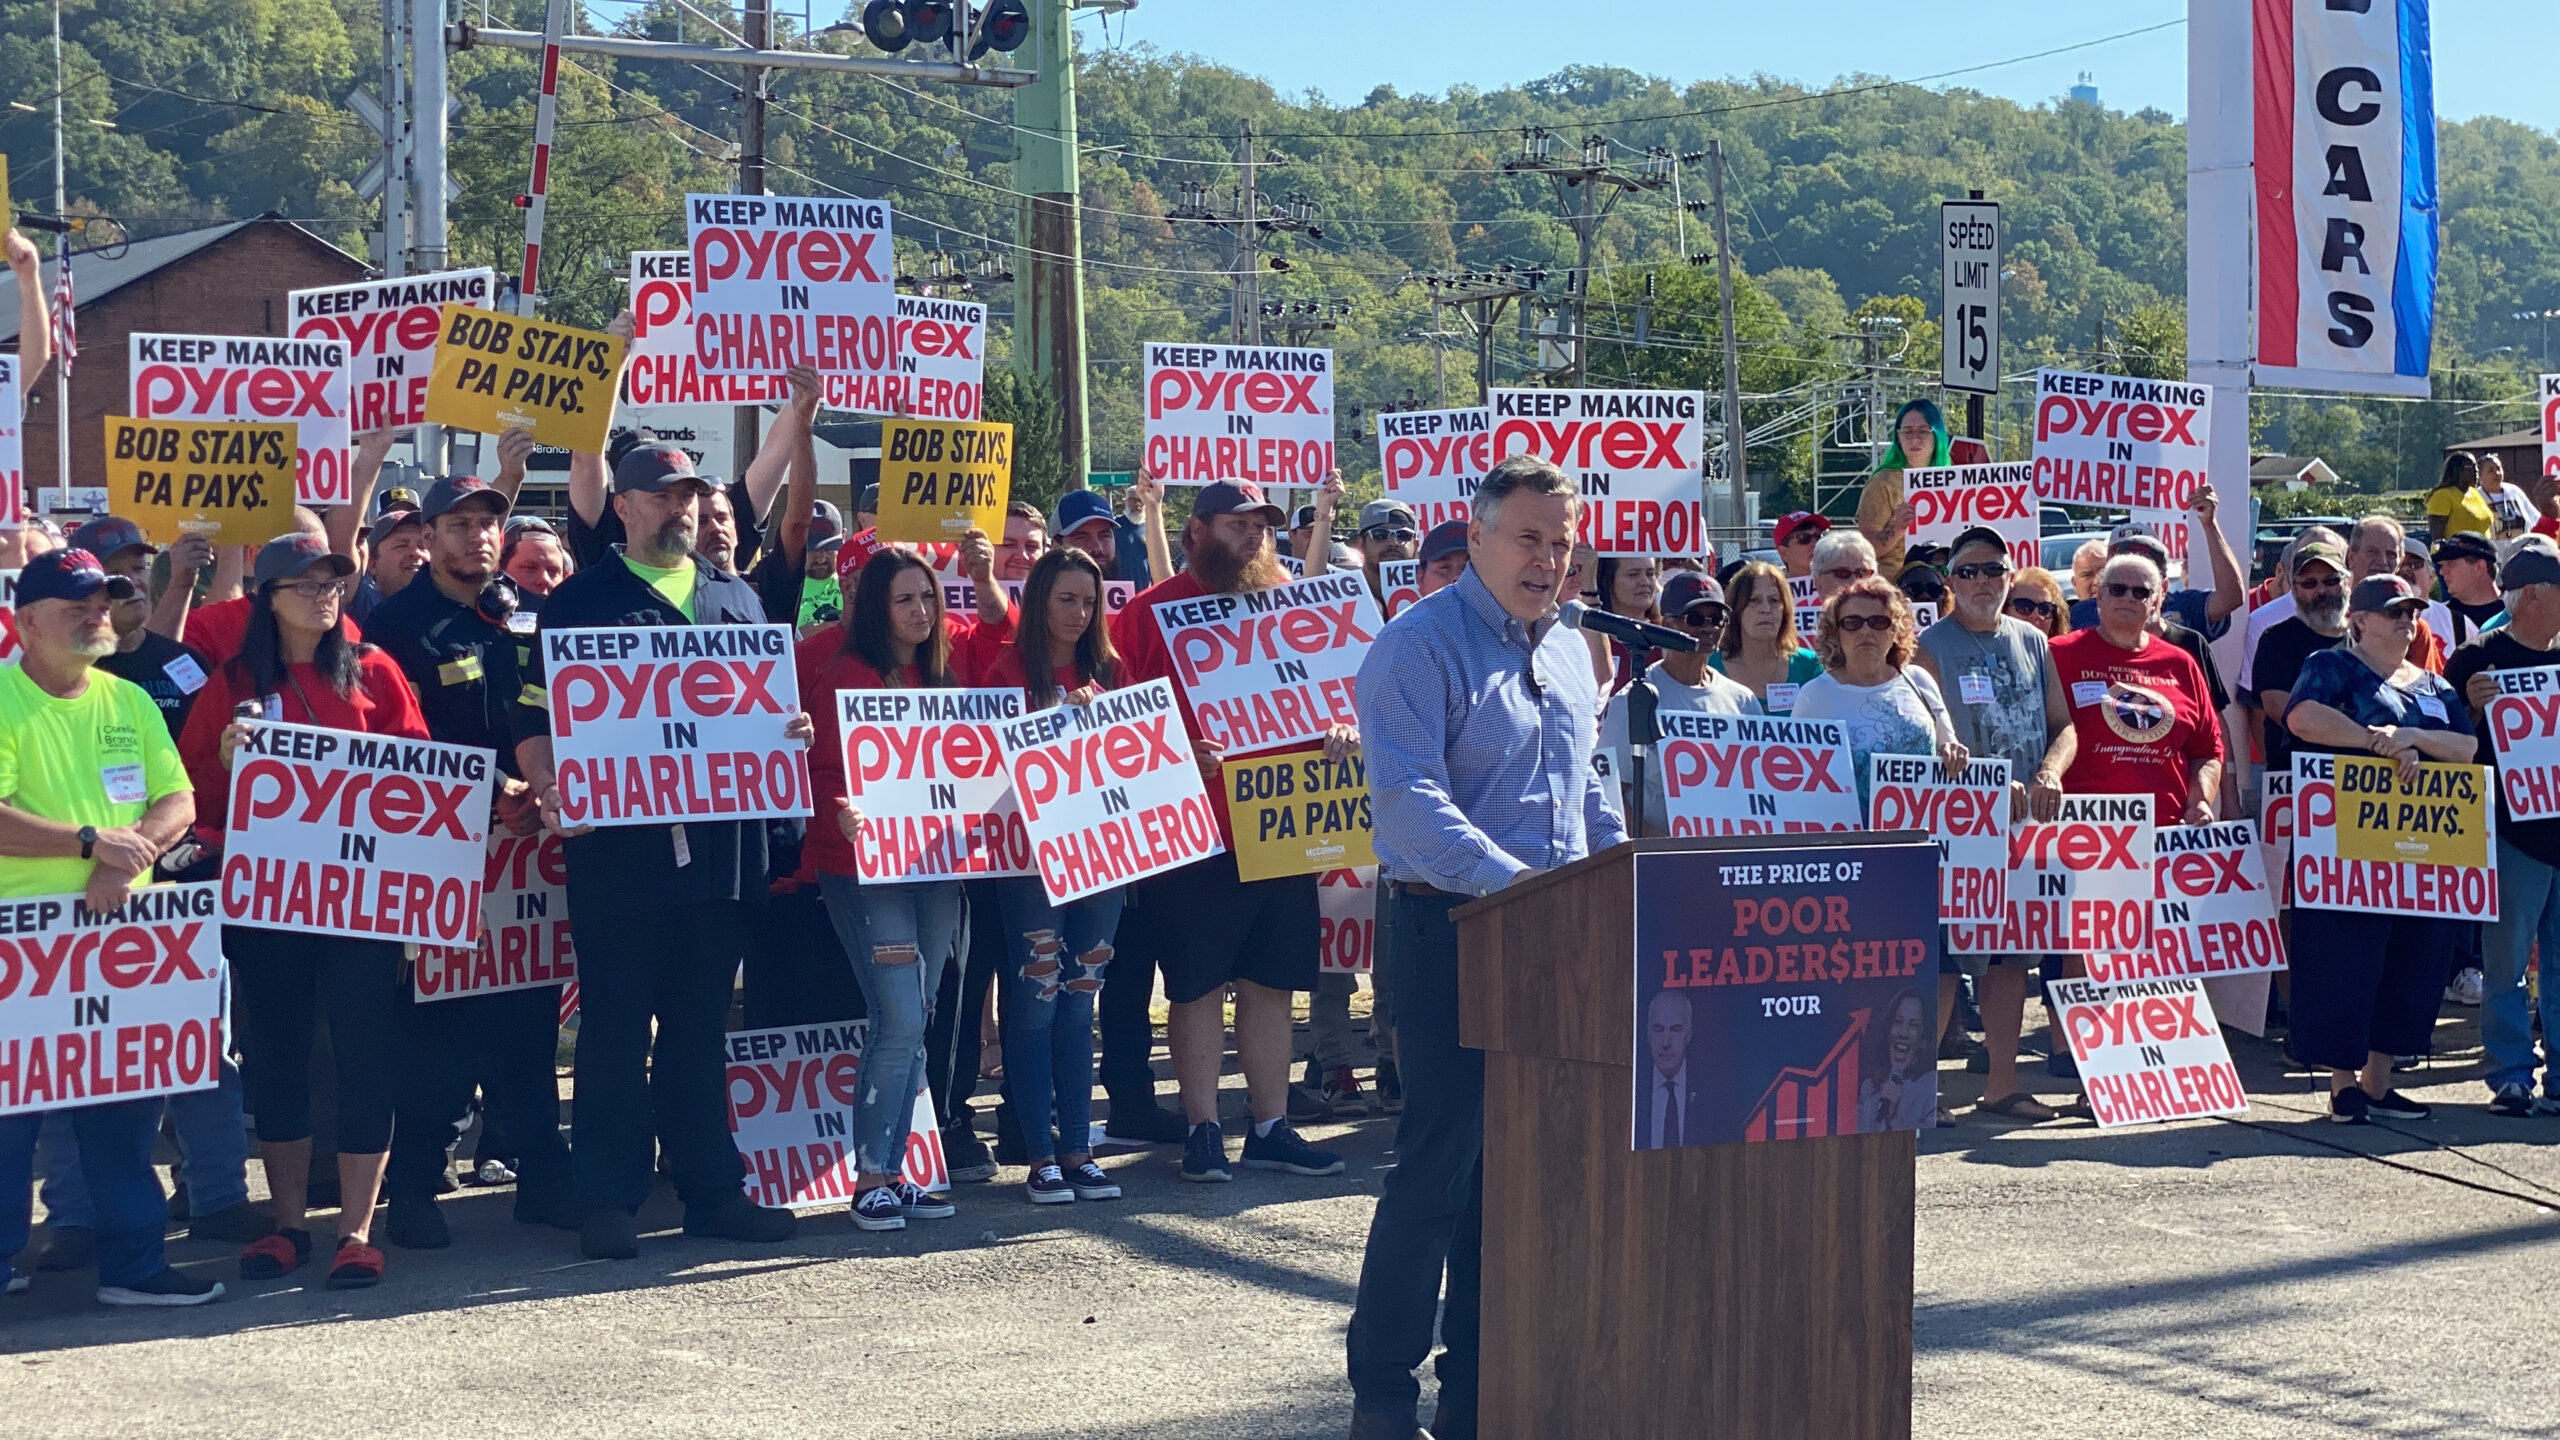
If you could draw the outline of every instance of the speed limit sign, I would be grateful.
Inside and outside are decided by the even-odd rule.
[[[1990,395],[1998,392],[2000,355],[1999,327],[2002,245],[2000,205],[1991,201],[1942,201],[1941,214],[1944,293],[1942,383],[1950,391]]]

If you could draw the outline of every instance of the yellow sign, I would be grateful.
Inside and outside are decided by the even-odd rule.
[[[2480,868],[2489,865],[2487,783],[2483,766],[2422,762],[2416,782],[2402,783],[2397,763],[2377,757],[2339,756],[2334,777],[2337,853],[2340,859],[2389,863],[2411,863]]]
[[[14,208],[8,197],[8,163],[5,155],[0,153],[0,236],[15,227]]]
[[[1370,799],[1363,762],[1357,757],[1338,764],[1318,753],[1299,753],[1225,761],[1221,781],[1234,838],[1239,877],[1248,881],[1374,865]]]
[[[287,423],[138,419],[111,415],[105,419],[109,512],[132,520],[150,540],[165,546],[191,534],[204,534],[218,545],[258,545],[291,531],[296,478],[296,425]]]
[[[622,337],[533,320],[466,305],[442,305],[441,322],[424,413],[425,421],[496,435],[513,428],[530,428],[539,443],[581,453],[603,453],[611,427],[616,387],[627,343]]]
[[[955,542],[973,527],[1001,540],[1009,496],[1013,431],[1008,423],[890,419],[883,422],[877,530],[880,540],[912,543]]]

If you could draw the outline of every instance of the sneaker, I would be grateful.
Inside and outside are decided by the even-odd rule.
[[[34,1260],[34,1270],[44,1273],[64,1272],[87,1269],[95,1262],[94,1231],[88,1227],[64,1226],[50,1227],[47,1244]]]
[[[995,1179],[999,1168],[984,1142],[969,1125],[961,1124],[946,1127],[941,1131],[947,1169],[953,1181],[959,1183],[987,1183]]]
[[[759,1243],[777,1243],[792,1238],[796,1231],[796,1219],[789,1209],[754,1205],[741,1192],[702,1208],[688,1207],[682,1229],[687,1236]]]
[[[1293,1082],[1288,1087],[1287,1113],[1291,1120],[1317,1120],[1329,1118],[1331,1111],[1323,1096],[1303,1083]]]
[[[2533,1116],[2537,1110],[2535,1095],[2524,1084],[2512,1082],[2499,1088],[2489,1105],[2490,1113],[2502,1116],[2521,1118]]]
[[[1033,1169],[1026,1183],[1028,1198],[1035,1205],[1063,1204],[1072,1203],[1078,1198],[1075,1190],[1066,1179],[1059,1166],[1054,1163],[1043,1163]]]
[[[853,1223],[862,1231],[879,1232],[903,1230],[906,1226],[906,1210],[895,1183],[876,1187],[860,1196],[850,1212]]]
[[[312,1249],[312,1238],[308,1229],[280,1229],[245,1246],[240,1259],[240,1276],[245,1280],[260,1280],[278,1278],[296,1269],[308,1260]]]
[[[384,1259],[379,1249],[364,1241],[341,1240],[326,1280],[327,1289],[370,1288],[380,1283],[384,1274]]]
[[[267,1212],[242,1200],[205,1215],[194,1217],[189,1223],[189,1236],[195,1239],[244,1244],[272,1233],[275,1227]]]
[[[2369,1113],[2374,1116],[2400,1120],[2423,1121],[2431,1118],[2432,1108],[2393,1088],[2382,1097],[2369,1099]]]
[[[172,1267],[164,1267],[158,1274],[128,1285],[111,1286],[101,1285],[96,1292],[98,1301],[105,1305],[134,1307],[180,1307],[204,1304],[222,1298],[226,1288],[214,1280],[191,1277]]]
[[[1113,1141],[1137,1144],[1163,1144],[1184,1142],[1189,1132],[1180,1116],[1163,1108],[1150,1096],[1141,1101],[1112,1101],[1106,1127],[1106,1137]]]
[[[2467,967],[2457,972],[2445,992],[2445,1000],[2462,1006],[2477,1007],[2482,1003],[2485,989],[2485,978],[2482,970],[2475,967]]]
[[[472,1183],[484,1187],[502,1186],[516,1183],[518,1174],[497,1158],[479,1160]]]
[[[1192,1127],[1185,1140],[1185,1151],[1179,1172],[1182,1179],[1197,1183],[1225,1183],[1231,1179],[1221,1129],[1217,1122],[1208,1120]]]
[[[1347,1167],[1338,1154],[1311,1146],[1302,1139],[1286,1119],[1272,1125],[1267,1133],[1248,1132],[1244,1142],[1242,1163],[1249,1168],[1276,1170],[1307,1176],[1328,1176],[1342,1173]]]
[[[892,1181],[892,1187],[897,1193],[906,1214],[912,1218],[939,1219],[950,1218],[956,1215],[956,1206],[947,1198],[901,1180]]]
[[[16,1271],[6,1260],[0,1260],[0,1295],[20,1295],[26,1293],[31,1285],[31,1275]]]
[[[2370,1124],[2371,1099],[2360,1086],[2351,1085],[2331,1095],[2330,1118],[2336,1124]]]
[[[1066,1178],[1078,1200],[1091,1201],[1118,1199],[1122,1197],[1122,1188],[1092,1160],[1088,1159],[1066,1172]]]
[[[1404,1095],[1399,1069],[1393,1060],[1382,1060],[1376,1068],[1377,1095],[1376,1109],[1383,1114],[1400,1114],[1404,1107]]]
[[[1321,1095],[1332,1115],[1343,1117],[1364,1117],[1372,1112],[1367,1098],[1351,1067],[1336,1067],[1328,1074]]]

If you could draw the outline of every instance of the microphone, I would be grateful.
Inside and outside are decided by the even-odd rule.
[[[1603,635],[1636,649],[1658,649],[1682,652],[1694,651],[1700,646],[1698,638],[1684,632],[1625,617],[1568,600],[1559,607],[1559,618],[1565,626]]]

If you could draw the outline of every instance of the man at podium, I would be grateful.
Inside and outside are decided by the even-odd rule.
[[[1557,622],[1581,507],[1574,481],[1546,460],[1516,455],[1493,467],[1476,490],[1468,535],[1469,571],[1454,584],[1413,603],[1382,631],[1357,679],[1378,859],[1390,896],[1380,973],[1391,988],[1407,1100],[1396,1137],[1397,1159],[1375,1213],[1346,1346],[1355,1401],[1352,1440],[1473,1440],[1476,1432],[1484,1087],[1484,1055],[1461,1047],[1455,907],[1628,838],[1613,788],[1591,769],[1601,699],[1583,640]],[[1419,1429],[1417,1369],[1428,1356],[1446,1278],[1438,1404],[1431,1433]]]

